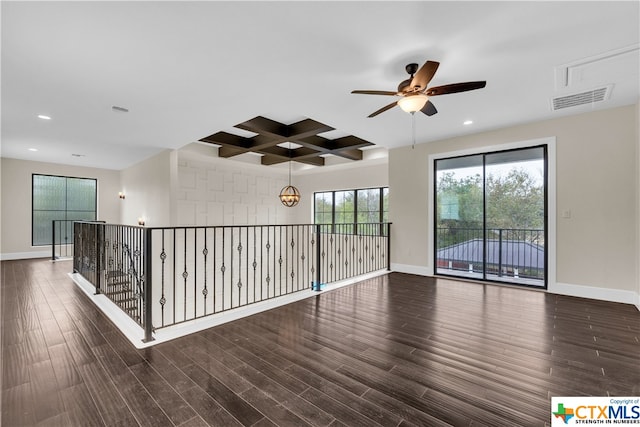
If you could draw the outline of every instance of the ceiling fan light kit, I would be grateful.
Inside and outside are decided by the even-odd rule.
[[[402,97],[397,103],[403,111],[410,113],[414,113],[421,110],[424,107],[428,100],[428,98],[426,95],[419,93],[419,94]]]

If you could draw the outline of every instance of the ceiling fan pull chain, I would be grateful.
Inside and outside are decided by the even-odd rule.
[[[415,112],[413,112],[411,113],[412,119],[412,139],[413,143],[412,145],[412,149],[415,149],[416,132],[415,127]]]

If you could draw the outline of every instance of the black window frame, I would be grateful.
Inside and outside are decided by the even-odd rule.
[[[364,191],[379,190],[379,223],[383,224],[386,216],[388,216],[388,204],[386,211],[384,201],[385,189],[388,195],[389,187],[372,187],[352,189],[321,191],[314,192],[313,223],[323,225],[322,230],[323,232],[332,233],[336,233],[337,230],[335,221],[336,217],[336,193],[353,192],[354,196],[354,210],[353,215],[354,219],[353,223],[346,223],[349,224],[353,224],[352,232],[347,234],[358,234],[358,224],[365,224],[358,221],[358,191]],[[318,194],[326,194],[331,193],[331,223],[329,224],[317,222],[317,207],[316,203]],[[375,233],[383,236],[385,233],[384,227],[381,225],[379,233]],[[339,227],[344,231],[345,227]]]
[[[31,196],[32,194],[31,203],[32,201],[31,210],[31,245],[34,247],[48,246],[54,243],[54,242],[47,240],[48,243],[35,242],[34,223],[35,217],[34,213],[41,210],[35,210],[36,202],[36,196],[35,185],[36,177],[52,177],[65,179],[65,209],[58,212],[64,212],[64,220],[80,220],[77,218],[69,218],[68,201],[67,193],[68,189],[68,180],[72,179],[81,180],[93,181],[95,189],[94,204],[92,211],[85,211],[88,212],[93,212],[93,221],[97,220],[98,187],[98,178],[93,178],[48,174],[36,173],[32,173]],[[46,235],[51,236],[51,232]],[[53,211],[49,209],[45,211]]]
[[[437,243],[438,229],[437,215],[438,209],[438,180],[437,176],[438,172],[437,162],[442,161],[456,159],[469,158],[477,156],[482,158],[482,166],[483,174],[482,191],[483,195],[482,206],[482,223],[483,234],[482,238],[485,252],[486,252],[486,231],[487,227],[486,220],[486,190],[485,186],[486,182],[486,157],[492,155],[504,153],[523,151],[533,149],[542,149],[543,155],[543,184],[544,192],[543,197],[544,211],[543,213],[544,241],[549,243],[549,202],[548,198],[549,188],[549,145],[545,143],[538,145],[526,146],[502,150],[488,151],[481,151],[477,153],[455,156],[439,158],[433,160],[433,194],[434,218],[432,231],[434,236],[433,247],[433,261],[435,276],[466,278],[463,276],[438,272],[437,262],[438,250]],[[536,289],[548,289],[549,261],[549,252],[545,242],[543,285],[541,286],[505,281],[499,281],[488,279],[486,273],[486,259],[483,255],[482,269],[482,278],[475,277],[471,280],[487,283],[496,283],[504,285]]]

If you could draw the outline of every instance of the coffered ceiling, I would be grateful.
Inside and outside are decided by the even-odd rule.
[[[488,82],[484,89],[436,97],[437,115],[415,114],[415,136],[418,144],[515,125],[638,103],[639,93],[640,2],[634,1],[495,1],[254,1],[40,1],[1,1],[2,157],[117,169],[123,169],[166,149],[177,149],[214,136],[223,157],[248,150],[259,151],[267,165],[283,161],[292,153],[275,141],[300,143],[295,152],[298,160],[319,165],[325,157],[328,169],[337,156],[356,158],[365,140],[381,150],[412,145],[412,116],[395,107],[372,119],[366,116],[394,100],[385,97],[350,94],[353,89],[392,91],[406,78],[405,65],[429,60],[441,63],[429,86],[479,80]],[[554,98],[576,95],[579,100],[606,87],[606,98],[554,110]],[[323,123],[337,130],[322,133]],[[300,132],[293,142],[290,133]]]
[[[271,165],[291,161],[317,166],[325,166],[324,156],[329,154],[351,160],[363,160],[363,153],[360,148],[374,145],[369,142],[353,136],[346,136],[334,139],[328,139],[318,134],[336,130],[329,126],[311,119],[305,119],[288,125],[263,117],[259,116],[234,126],[237,128],[257,134],[250,138],[244,137],[226,132],[218,132],[199,140],[203,142],[219,145],[218,157],[228,158],[251,152],[261,155],[261,165]]]

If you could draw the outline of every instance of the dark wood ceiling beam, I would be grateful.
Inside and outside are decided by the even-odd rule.
[[[236,135],[225,132],[218,132],[207,137],[201,139],[200,141],[210,143],[222,145],[230,145],[239,147],[245,147],[251,144],[250,139]]]
[[[332,140],[331,141],[331,145],[333,150],[347,149],[354,149],[361,148],[373,145],[375,145],[372,143],[357,137],[353,136],[346,136]]]
[[[299,139],[319,134],[320,133],[336,130],[330,126],[324,124],[311,119],[306,119],[288,126],[288,131],[287,136],[289,137],[288,141],[295,142]]]
[[[271,165],[283,163],[290,161],[290,159],[280,156],[270,155],[264,155],[261,159],[261,164],[266,165]],[[317,166],[324,166],[326,160],[322,157],[311,157],[307,158],[303,158],[292,160],[301,163]]]
[[[287,141],[287,139],[283,137],[277,137],[270,135],[259,135],[254,137],[251,143],[251,145],[247,148],[251,151],[258,151],[272,147],[276,146],[279,144]]]
[[[316,149],[322,154],[331,154],[353,160],[362,160],[362,152],[357,148],[365,147],[373,144],[367,141],[354,137],[345,137],[334,140],[330,140],[317,136],[302,139],[300,142],[303,146]],[[346,152],[346,154],[341,154],[342,152]]]
[[[344,149],[342,150],[337,150],[331,153],[334,155],[345,158],[351,160],[362,160],[363,156],[363,152],[359,149],[355,149],[351,150]]]
[[[316,150],[310,149],[305,147],[301,147],[296,149],[291,149],[291,150],[277,146],[273,146],[259,151],[258,152],[262,154],[274,155],[282,157],[288,160],[289,159],[296,160],[300,158],[306,158],[319,155],[320,153]]]
[[[273,120],[260,116],[259,116],[234,126],[237,128],[263,135],[266,133],[275,136],[287,136],[288,126]]]
[[[218,150],[218,156],[223,158],[227,158],[239,155],[248,152],[247,150],[235,148],[235,147],[224,145],[222,145]]]
[[[235,126],[235,127],[252,132],[258,133],[258,136],[265,136],[277,143],[286,142],[294,142],[298,139],[329,131],[334,130],[332,127],[310,119],[305,119],[290,125],[284,125],[273,120],[258,116],[248,121]]]
[[[311,119],[306,119],[287,125],[278,122],[261,116],[257,116],[234,127],[255,133],[254,137],[248,138],[224,132],[219,132],[204,138],[199,141],[220,145],[219,156],[227,158],[250,152],[263,154],[262,164],[276,164],[292,160],[307,164],[324,165],[325,161],[321,155],[330,154],[353,160],[362,160],[364,154],[358,149],[374,144],[353,136],[348,136],[331,140],[323,137],[318,134],[334,130],[332,127]],[[290,142],[303,145],[296,149],[288,149],[277,145],[286,142]]]
[[[318,151],[322,154],[326,154],[330,152],[330,148],[328,147],[330,140],[320,136],[316,135],[311,136],[295,141],[305,147],[314,149]]]

